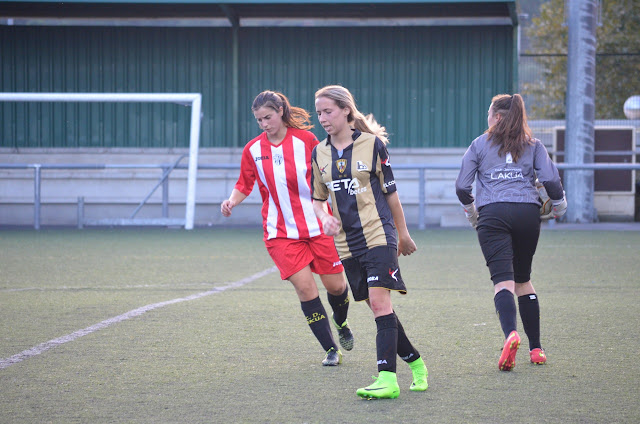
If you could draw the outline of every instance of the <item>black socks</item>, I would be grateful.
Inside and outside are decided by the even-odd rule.
[[[338,350],[333,338],[328,318],[325,310],[319,297],[308,301],[301,302],[301,306],[311,330],[322,346],[326,353],[332,347],[337,350]]]
[[[520,316],[523,323],[524,330],[529,340],[529,350],[532,350],[536,348],[541,348],[540,337],[540,310],[537,294],[529,294],[518,297],[518,303]]]
[[[500,321],[500,323],[506,339],[512,331],[516,331],[517,317],[516,305],[513,294],[508,290],[504,289],[501,290],[495,295],[494,300],[496,311]]]
[[[375,318],[377,329],[376,341],[377,359],[378,371],[387,371],[395,373],[396,371],[396,357],[398,350],[398,322],[395,313]]]
[[[408,363],[417,360],[420,356],[419,352],[415,349],[404,332],[404,328],[399,320],[396,315],[398,330],[398,334],[397,353],[399,357]]]
[[[331,294],[327,292],[327,295],[329,303],[332,308],[334,315],[334,320],[338,325],[342,325],[346,320],[349,306],[348,287],[346,287],[344,292],[340,295],[336,296]]]

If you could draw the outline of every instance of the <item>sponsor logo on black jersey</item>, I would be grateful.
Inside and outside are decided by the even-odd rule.
[[[326,169],[329,165],[328,164],[324,166],[325,167],[320,168],[321,175],[325,175],[326,173]]]
[[[367,187],[361,187],[359,181],[355,178],[351,179],[345,178],[346,179],[334,180],[325,182],[326,187],[334,192],[342,190],[347,190],[349,195],[354,195],[362,193],[367,191]]]
[[[364,162],[358,160],[357,163],[357,170],[360,171],[368,171],[368,169],[367,165],[363,163]]]

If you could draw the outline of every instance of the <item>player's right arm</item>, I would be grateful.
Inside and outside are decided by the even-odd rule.
[[[456,193],[459,200],[462,205],[467,205],[475,202],[475,198],[472,192],[472,186],[475,179],[478,168],[478,162],[475,147],[475,143],[472,143],[463,156],[460,170],[455,183]]]
[[[249,196],[239,191],[238,189],[234,188],[229,198],[223,201],[221,205],[221,212],[224,217],[230,217],[232,209],[243,201]]]
[[[322,224],[324,233],[329,236],[335,236],[339,234],[341,225],[339,220],[334,216],[328,213],[327,201],[323,201],[315,199],[313,199],[313,209],[316,215]]]
[[[252,190],[256,179],[255,164],[251,157],[249,146],[248,144],[243,150],[241,161],[240,175],[236,184],[229,198],[223,201],[221,205],[221,212],[224,217],[230,217],[232,209],[243,201],[248,197]]]
[[[341,227],[340,222],[337,218],[328,212],[328,207],[327,203],[329,195],[328,189],[324,183],[317,161],[317,146],[313,149],[311,158],[312,172],[311,180],[312,198],[313,210],[323,227],[323,232],[329,236],[334,236],[338,235]]]

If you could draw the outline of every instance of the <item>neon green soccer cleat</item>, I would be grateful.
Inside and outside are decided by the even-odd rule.
[[[423,360],[420,356],[418,359],[412,362],[408,363],[412,372],[413,380],[409,390],[416,391],[423,391],[427,390],[428,386],[428,370]]]
[[[348,321],[346,319],[340,326],[335,320],[332,313],[332,321],[338,331],[340,345],[346,350],[349,351],[353,349],[354,342],[354,338],[353,334],[348,325]]]
[[[324,366],[335,366],[339,365],[342,361],[342,353],[338,350],[332,347],[326,352],[326,356],[322,362],[323,367]]]
[[[378,377],[372,377],[377,381],[368,387],[358,389],[356,393],[359,396],[365,399],[394,399],[398,397],[400,390],[397,381],[396,373],[385,371],[380,371]]]

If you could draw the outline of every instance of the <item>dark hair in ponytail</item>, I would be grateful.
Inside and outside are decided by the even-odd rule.
[[[500,120],[486,131],[494,145],[500,146],[499,151],[500,156],[510,152],[515,162],[520,158],[526,146],[533,143],[532,133],[528,125],[526,112],[523,98],[518,94],[511,95],[505,94],[493,96],[491,108],[494,115],[500,115]]]
[[[282,120],[287,127],[305,130],[313,128],[310,119],[310,115],[305,109],[292,106],[291,105],[287,97],[282,93],[271,91],[264,91],[257,95],[252,104],[252,111],[256,111],[262,107],[268,107],[274,109],[277,113],[281,107],[283,110]]]

